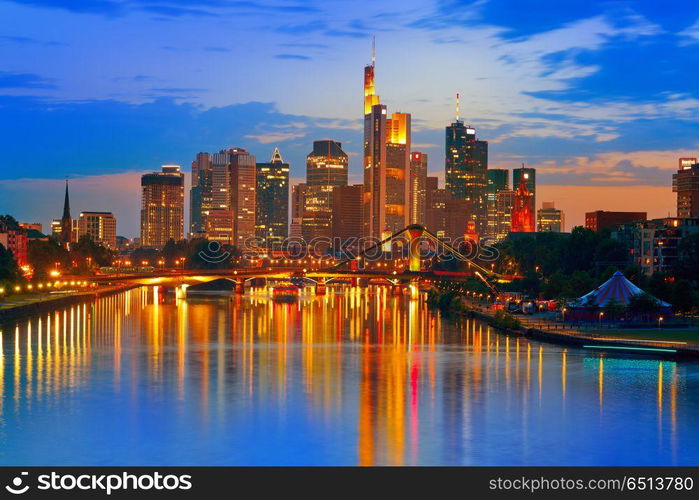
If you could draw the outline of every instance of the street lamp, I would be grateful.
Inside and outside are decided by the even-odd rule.
[[[600,326],[601,326],[603,315],[604,317],[604,312],[600,312],[599,316],[599,320]]]
[[[661,324],[664,319],[662,316],[659,316],[658,319],[658,329],[662,328],[661,327]]]

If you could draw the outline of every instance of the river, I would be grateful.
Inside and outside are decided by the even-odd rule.
[[[309,287],[296,304],[271,301],[268,288],[252,289],[242,296],[182,300],[159,295],[156,288],[142,287],[99,300],[0,325],[0,465],[193,465],[197,464],[244,465],[698,465],[699,455],[699,364],[618,357],[502,335],[478,320],[446,318],[428,308],[423,298],[393,297],[387,288],[328,287],[326,296],[315,296]]]

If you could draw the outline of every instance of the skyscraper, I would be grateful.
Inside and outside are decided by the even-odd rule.
[[[304,193],[303,234],[307,241],[317,237],[331,238],[331,229],[333,188],[337,186],[346,186],[348,179],[348,156],[342,149],[340,142],[329,140],[320,140],[313,143],[313,151],[307,156],[306,167],[306,185]]]
[[[143,175],[141,179],[142,193],[141,216],[141,245],[146,246],[162,247],[171,239],[178,241],[183,238],[184,226],[184,175],[180,170],[180,165],[162,165],[162,171]]]
[[[410,219],[410,157],[411,135],[411,115],[406,113],[394,113],[389,119],[386,106],[381,104],[379,97],[375,92],[375,51],[372,51],[372,63],[364,68],[364,154],[363,235],[379,239],[406,226]]]
[[[513,170],[513,181],[512,186],[515,191],[520,184],[522,175],[524,175],[525,179],[525,184],[527,189],[531,195],[532,199],[532,206],[536,207],[536,170],[533,168],[526,168],[524,166]]]
[[[339,240],[341,244],[349,241],[353,238],[357,238],[361,237],[362,227],[362,209],[361,205],[362,201],[363,185],[358,183],[357,185],[337,186],[333,188],[332,213],[332,236],[333,240]]]
[[[446,127],[446,143],[445,178],[446,188],[454,198],[470,201],[472,211],[469,218],[475,223],[478,234],[485,234],[487,230],[487,179],[486,174],[488,162],[488,142],[476,139],[476,130],[471,126],[466,126],[463,121],[459,119],[458,94],[457,95],[457,111],[455,121]]]
[[[512,229],[512,217],[515,198],[515,191],[507,189],[499,191],[496,195],[496,218],[497,222],[496,227],[496,240],[500,241],[506,238]]]
[[[695,158],[679,158],[679,170],[673,176],[673,192],[677,192],[677,217],[684,218],[699,217],[699,159]]]
[[[520,182],[515,192],[512,212],[511,227],[511,232],[536,232],[535,219],[535,211],[533,194],[527,189],[528,174],[523,167],[519,175]]]
[[[116,233],[117,221],[112,212],[81,212],[78,221],[78,231],[79,237],[86,236],[96,243],[116,251]]]
[[[226,217],[219,217],[219,223],[218,234],[222,237],[227,232],[231,233],[230,241],[241,249],[245,248],[245,240],[255,236],[256,208],[256,179],[257,175],[255,157],[241,148],[231,148],[212,155],[211,166],[212,174],[212,208],[217,209],[223,209],[232,211],[232,227],[226,228],[221,225]]]
[[[278,149],[276,147],[269,163],[257,163],[256,202],[256,235],[263,245],[269,247],[275,244],[280,244],[288,237],[289,199],[289,164],[284,162]]]
[[[565,232],[565,216],[561,209],[556,209],[553,202],[543,202],[542,208],[537,211],[537,231],[542,232]]]
[[[492,238],[497,238],[498,229],[497,200],[497,193],[503,190],[509,189],[509,171],[506,169],[487,169],[487,214],[488,226],[485,234]]]
[[[206,216],[209,210],[213,208],[213,202],[211,156],[209,153],[202,152],[197,154],[192,163],[192,171],[190,197],[190,232],[194,235],[204,233],[206,229]]]
[[[447,227],[446,216],[446,204],[452,198],[450,193],[446,189],[438,187],[438,177],[427,176],[426,181],[426,228],[431,232],[441,238],[445,237]]]
[[[305,197],[307,188],[307,184],[303,183],[292,185],[291,206],[291,219],[289,233],[289,237],[299,238],[303,238],[303,218],[305,203]]]
[[[410,189],[410,224],[415,224],[426,225],[426,191],[428,160],[428,154],[418,151],[411,152],[410,179],[411,184]]]
[[[386,210],[385,231],[392,234],[406,227],[410,222],[410,196],[411,180],[410,176],[411,120],[411,114],[396,112],[386,122],[387,133],[386,144]]]

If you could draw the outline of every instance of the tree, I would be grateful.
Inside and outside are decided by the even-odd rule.
[[[0,244],[0,283],[13,283],[18,281],[23,277],[17,264],[11,251]]]
[[[34,271],[34,276],[40,279],[47,277],[52,270],[57,268],[64,269],[68,268],[70,264],[70,258],[67,250],[63,247],[54,239],[51,238],[47,241],[39,241],[37,240],[29,241],[27,251],[28,260]]]
[[[675,311],[683,314],[691,312],[694,310],[697,304],[697,293],[692,288],[688,280],[677,280],[674,284],[672,292],[672,297],[670,301],[673,306]]]
[[[614,298],[611,298],[603,307],[603,311],[605,314],[605,316],[611,320],[615,320],[625,312],[626,308],[621,302]]]
[[[691,282],[695,285],[699,284],[699,232],[682,238],[678,247],[678,251],[676,263],[674,271],[675,276],[679,276]]]

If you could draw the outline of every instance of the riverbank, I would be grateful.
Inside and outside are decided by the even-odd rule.
[[[57,295],[38,295],[36,299],[18,304],[9,305],[0,309],[0,321],[4,321],[22,318],[27,316],[49,312],[55,309],[81,303],[87,300],[93,300],[98,298],[112,295],[141,286],[140,284],[125,283],[121,284],[101,287],[87,291],[82,291]]]
[[[506,334],[531,338],[539,341],[562,345],[567,345],[585,349],[626,354],[699,360],[699,346],[685,342],[656,338],[643,339],[638,336],[631,338],[625,335],[615,336],[613,332],[603,334],[587,332],[560,324],[539,323],[544,326],[532,326],[509,314],[499,314],[483,304],[474,302],[461,296],[458,301],[450,300],[450,305],[448,309],[451,313],[476,318],[487,323],[492,327]],[[439,304],[438,298],[434,303]]]

